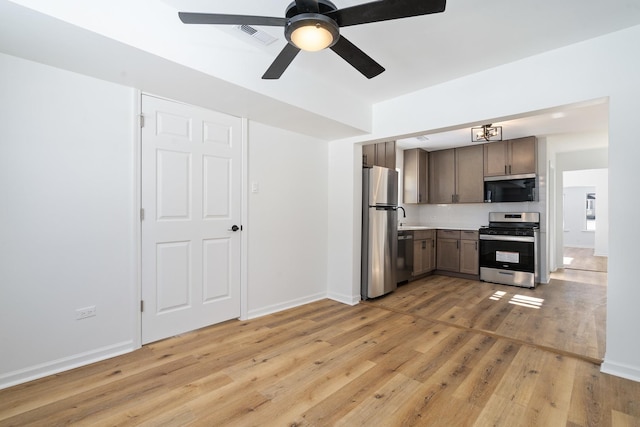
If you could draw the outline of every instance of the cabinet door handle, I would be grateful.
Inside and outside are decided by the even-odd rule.
[[[476,240],[475,245],[475,249],[477,252],[478,248],[478,243]]]
[[[506,163],[504,167],[505,175],[507,175],[507,167]]]
[[[509,165],[509,174],[511,174],[511,165]]]
[[[422,249],[426,249],[426,241],[422,241]]]

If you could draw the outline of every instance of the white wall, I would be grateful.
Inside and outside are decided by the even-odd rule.
[[[328,296],[334,300],[350,304],[356,304],[360,299],[361,245],[362,197],[362,148],[349,143],[333,142],[329,144],[329,173],[328,180],[329,184],[328,251]]]
[[[603,371],[640,381],[640,340],[628,338],[636,334],[633,325],[640,324],[640,312],[636,306],[640,296],[635,265],[635,244],[640,238],[640,229],[622,226],[628,223],[628,213],[635,211],[636,199],[631,197],[640,150],[637,140],[637,113],[640,109],[640,80],[636,76],[640,61],[637,47],[640,43],[640,25],[629,29],[559,49],[409,94],[374,106],[374,133],[367,138],[374,141],[410,134],[499,118],[570,104],[608,97],[610,110],[609,134],[610,228],[610,246],[607,309],[607,347]],[[330,260],[330,269],[348,271],[360,261],[356,259],[343,258]],[[335,182],[352,179],[353,170],[336,167],[331,170]],[[338,200],[346,198],[348,190],[329,188]],[[353,280],[345,276],[335,278],[336,282]],[[363,142],[361,138],[348,140],[355,143]],[[487,88],[491,89],[491,97],[485,96]],[[342,146],[336,142],[329,150]],[[330,227],[330,235],[333,240],[335,233]],[[352,213],[359,208],[354,203]],[[351,286],[345,285],[345,291]]]
[[[135,169],[136,141],[134,134],[136,103],[135,90],[0,54],[0,127],[2,134],[0,149],[0,246],[0,387],[137,348],[137,241]],[[76,321],[76,309],[96,305],[96,316]]]
[[[3,133],[0,148],[0,199],[0,249],[0,388],[139,348],[138,205],[137,91],[132,89],[6,55],[0,53],[0,127]],[[248,123],[248,184],[258,183],[258,193],[248,193],[247,238],[247,308],[249,318],[322,298],[327,296],[328,209],[327,142],[253,122]],[[76,321],[75,309],[96,304],[96,317]]]
[[[249,237],[248,256],[248,309],[249,317],[255,317],[326,297],[327,293],[327,270],[328,184],[327,173],[328,147],[326,142],[251,121],[249,131],[249,189],[255,183],[258,187],[258,193],[249,192],[248,221],[247,233]]]

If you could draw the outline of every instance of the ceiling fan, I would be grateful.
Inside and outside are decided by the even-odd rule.
[[[179,12],[180,20],[186,24],[258,25],[267,26],[283,26],[288,43],[262,77],[264,79],[278,79],[301,50],[314,51],[330,48],[352,66],[369,79],[374,77],[385,71],[383,67],[340,34],[339,28],[344,27],[442,12],[445,10],[446,0],[380,0],[339,9],[329,0],[296,0],[287,7],[284,18],[257,16],[202,13]]]

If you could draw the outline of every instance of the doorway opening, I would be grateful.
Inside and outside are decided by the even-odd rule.
[[[563,172],[563,259],[562,268],[567,269],[607,273],[608,208],[606,203],[598,203],[599,211],[596,210],[596,200],[608,201],[608,169],[589,169]]]

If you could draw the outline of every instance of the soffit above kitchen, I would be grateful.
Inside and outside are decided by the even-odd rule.
[[[440,130],[405,136],[396,140],[397,146],[402,149],[420,148],[431,151],[485,143],[484,141],[472,142],[471,133],[471,127],[483,124],[488,124],[501,127],[502,139],[506,140],[526,137],[534,135],[538,138],[571,134],[607,134],[609,123],[609,104],[607,98],[600,98],[571,105],[559,106],[542,111],[530,112],[518,116],[501,118],[483,123],[470,124],[452,129]],[[608,146],[608,138],[598,138],[594,140],[585,137],[578,146],[566,147],[567,150],[602,148]]]

